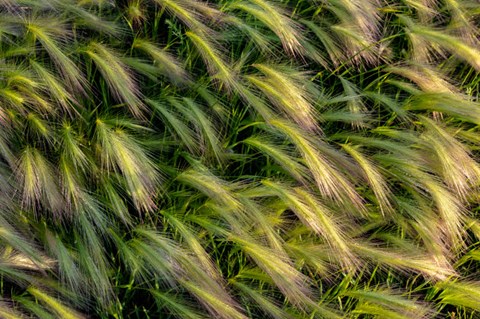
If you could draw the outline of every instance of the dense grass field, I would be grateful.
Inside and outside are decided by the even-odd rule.
[[[0,0],[0,318],[184,318],[188,319],[301,318],[480,319],[480,103],[480,2],[471,0]]]

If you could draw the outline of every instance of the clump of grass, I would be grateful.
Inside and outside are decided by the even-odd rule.
[[[479,43],[478,4],[473,1],[221,0],[137,0],[111,1],[3,0],[0,9],[0,317],[11,318],[281,318],[475,318],[478,313],[478,241],[480,237],[478,206]]]

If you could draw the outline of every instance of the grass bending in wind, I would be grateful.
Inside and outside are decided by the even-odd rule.
[[[478,318],[480,310],[479,282],[480,199],[479,26],[480,5],[474,1],[323,0],[0,0],[0,318],[225,318],[327,318]]]

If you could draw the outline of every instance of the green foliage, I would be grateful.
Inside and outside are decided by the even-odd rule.
[[[479,98],[480,42],[480,5],[474,0],[376,0],[0,0],[0,318],[279,318],[478,318],[480,310],[480,235],[479,194],[480,107]]]

